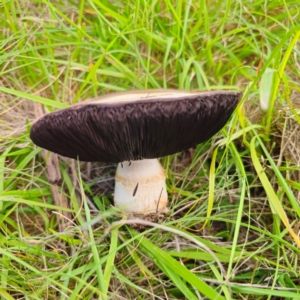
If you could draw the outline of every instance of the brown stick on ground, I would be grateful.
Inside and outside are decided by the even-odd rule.
[[[64,208],[69,208],[68,202],[64,194],[60,190],[61,183],[62,179],[61,174],[59,168],[58,158],[57,154],[50,152],[46,150],[42,150],[42,156],[46,163],[46,169],[52,195],[54,200],[54,204],[59,207]],[[58,223],[59,231],[62,232],[70,225],[71,215],[68,211],[62,210],[63,211],[58,211],[57,218]],[[37,103],[35,107],[35,113],[38,118],[43,117],[44,113],[43,107]]]

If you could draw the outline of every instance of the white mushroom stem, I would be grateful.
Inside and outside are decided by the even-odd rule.
[[[168,197],[165,183],[166,177],[165,172],[161,165],[157,159],[143,159],[145,160],[133,161],[128,161],[120,163],[118,165],[115,178],[115,187],[114,198],[115,206],[128,213],[146,214],[151,213],[163,213],[167,212]]]

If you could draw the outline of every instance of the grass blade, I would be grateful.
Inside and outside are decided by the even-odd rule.
[[[255,145],[256,137],[253,137],[250,144],[250,149],[252,161],[257,173],[260,180],[263,186],[268,197],[268,198],[272,211],[278,215],[283,223],[298,246],[300,249],[300,242],[299,238],[295,233],[291,227],[289,223],[289,221],[285,212],[272,186],[258,158]]]
[[[63,109],[68,107],[68,105],[67,104],[52,100],[38,96],[15,90],[1,86],[0,87],[0,91],[16,96],[20,98],[24,98],[30,100],[34,102],[40,103],[46,106],[55,107],[53,108]]]
[[[181,265],[178,261],[173,258],[166,252],[161,249],[155,245],[145,237],[140,238],[134,230],[129,229],[133,236],[135,236],[139,242],[141,247],[142,247],[142,251],[151,257],[154,262],[158,264],[158,266],[162,265],[166,266],[176,274],[181,277],[195,288],[201,293],[210,299],[214,299],[225,300],[223,296],[219,295],[217,291],[208,285],[189,270],[185,266]]]

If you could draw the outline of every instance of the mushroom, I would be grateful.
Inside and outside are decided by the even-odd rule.
[[[167,176],[157,158],[183,151],[209,139],[223,127],[240,100],[241,92],[237,91],[218,91],[196,92],[164,89],[156,90],[150,90],[130,91],[106,95],[77,104],[65,109],[48,114],[37,120],[31,129],[30,136],[33,142],[39,146],[64,156],[83,161],[119,163],[116,171],[115,182],[114,201],[115,205],[128,213],[145,214],[159,212],[167,212],[168,197],[165,180]]]

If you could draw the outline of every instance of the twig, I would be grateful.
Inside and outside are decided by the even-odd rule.
[[[58,158],[57,154],[50,152],[49,154],[46,150],[42,150],[42,156],[46,163],[46,169],[52,195],[54,200],[54,204],[58,207],[65,208],[69,208],[68,202],[64,194],[60,190],[61,183],[62,179],[61,174],[59,168]],[[71,215],[68,211],[63,210],[59,212],[56,216],[58,222],[59,232],[64,232],[69,225],[70,225]],[[37,118],[41,118],[44,114],[44,110],[40,104],[36,104],[35,109],[35,113]]]

